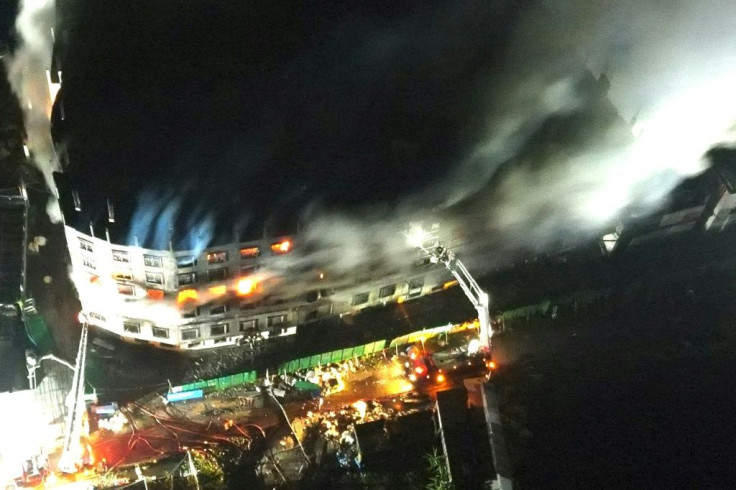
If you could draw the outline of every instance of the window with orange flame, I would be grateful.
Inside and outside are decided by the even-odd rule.
[[[272,244],[270,248],[273,255],[280,255],[285,254],[291,251],[292,247],[292,243],[288,240],[285,240],[280,242]]]
[[[177,301],[179,304],[189,301],[198,301],[199,297],[197,290],[193,289],[185,289],[178,292]]]

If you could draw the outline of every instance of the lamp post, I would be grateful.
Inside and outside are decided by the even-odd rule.
[[[275,402],[280,409],[284,416],[287,423],[304,457],[308,464],[310,461],[308,456],[292,425],[284,408],[277,398],[273,392],[273,387],[268,376],[268,371],[265,382],[265,390],[271,397]]]
[[[26,362],[26,366],[28,371],[29,388],[34,391],[37,385],[36,380],[36,371],[40,366],[39,361],[35,354],[30,349],[25,351]]]

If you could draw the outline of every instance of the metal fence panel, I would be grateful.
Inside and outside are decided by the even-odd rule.
[[[299,360],[299,369],[306,369],[310,367],[310,357],[306,357]]]
[[[342,354],[342,360],[344,361],[352,358],[354,351],[354,347],[351,347],[343,349]]]
[[[331,353],[331,362],[335,363],[336,362],[341,362],[342,350],[336,350]]]
[[[321,356],[319,354],[311,356],[310,361],[310,367],[314,367],[320,365],[320,362]]]
[[[366,345],[361,345],[354,348],[353,353],[354,356],[361,356],[364,354],[365,346]]]
[[[382,340],[374,342],[374,352],[376,352],[382,350],[384,347],[386,342],[385,340]]]
[[[203,391],[200,389],[196,390],[188,391],[176,393],[171,393],[167,395],[167,400],[170,402],[182,401],[185,400],[201,398],[203,397]]]
[[[331,361],[330,362],[331,357],[331,353],[330,352],[326,352],[321,355],[321,360],[320,364],[325,365],[325,364],[329,364]]]

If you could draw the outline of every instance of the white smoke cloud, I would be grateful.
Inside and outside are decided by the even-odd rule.
[[[386,236],[385,245],[359,248],[341,256],[344,267],[373,259],[396,242],[395,232],[423,213],[443,212],[445,228],[461,227],[484,242],[467,248],[487,256],[490,250],[511,255],[512,248],[541,250],[562,238],[590,237],[606,228],[625,207],[633,202],[654,205],[682,180],[706,169],[705,154],[711,147],[735,141],[736,101],[732,94],[736,81],[736,2],[721,0],[663,2],[654,0],[611,2],[602,0],[548,0],[523,12],[504,56],[505,62],[488,76],[485,89],[487,132],[442,182],[407,198],[398,213],[369,220],[330,216],[310,223],[313,239],[336,248],[338,243],[375,242]],[[582,129],[573,141],[551,141],[543,155],[523,152],[544,125],[557,124],[571,114],[586,111],[586,105],[608,104],[594,99],[579,87],[603,75],[611,81],[608,96],[620,118],[594,120],[596,127]],[[498,170],[509,160],[529,157],[530,161],[518,161],[501,175]],[[455,206],[468,198],[478,203],[474,206]]]
[[[488,206],[486,219],[491,229],[507,234],[508,240],[550,241],[572,232],[596,231],[634,200],[655,203],[681,180],[705,169],[704,154],[713,146],[734,141],[736,101],[731,93],[736,81],[736,54],[736,3],[722,0],[688,2],[556,0],[544,2],[547,8],[526,10],[507,52],[505,66],[488,79],[488,134],[438,190],[446,206],[465,199],[486,187],[502,164],[515,156],[545,122],[580,108],[586,102],[576,88],[587,69],[597,77],[604,73],[611,80],[609,98],[622,117],[608,128],[600,128],[594,138],[561,145],[532,165],[517,165],[502,177],[499,185],[474,197]],[[634,119],[629,142],[620,129]],[[655,178],[666,173],[670,178]]]
[[[504,61],[486,76],[478,109],[485,115],[486,134],[468,148],[453,171],[439,184],[405,199],[395,212],[369,212],[353,218],[324,211],[303,220],[306,240],[336,253],[336,268],[346,270],[398,251],[401,230],[428,214],[435,215],[473,196],[479,203],[470,214],[445,213],[445,228],[464,227],[475,232],[493,234],[494,245],[501,247],[533,241],[538,248],[564,234],[595,232],[633,200],[641,200],[643,192],[654,203],[681,179],[703,170],[702,155],[712,146],[732,139],[736,100],[729,94],[736,81],[736,28],[736,3],[725,0],[673,1],[544,0],[522,12],[502,57]],[[565,117],[584,109],[591,100],[579,90],[591,71],[596,78],[605,72],[611,81],[609,96],[623,120],[596,129],[589,139],[556,146],[547,155],[528,157],[540,161],[520,162],[501,177],[498,172],[506,162],[520,156],[532,137],[555,117]],[[44,74],[50,63],[53,0],[25,1],[17,22],[24,44],[12,60],[14,85],[18,94],[37,93],[49,99]],[[369,38],[364,48],[372,57],[371,66],[382,66],[381,60],[395,58],[418,33],[412,27],[404,37],[399,25],[376,49],[376,38]],[[45,111],[37,124],[48,145],[30,142],[42,168],[54,168]],[[488,18],[458,2],[436,14],[446,16]],[[437,52],[439,61],[444,44],[438,29],[426,38],[425,57]],[[168,222],[148,215],[141,220],[144,226]],[[25,66],[38,77],[21,84]],[[625,121],[636,120],[629,135]],[[654,178],[670,170],[670,179]],[[160,225],[154,233],[166,235]]]
[[[19,46],[12,55],[4,58],[7,66],[8,78],[12,88],[18,98],[24,113],[24,121],[28,138],[27,145],[31,152],[35,164],[43,174],[49,189],[55,189],[52,174],[57,165],[49,124],[52,102],[46,75],[51,66],[53,43],[51,31],[55,20],[55,0],[21,0],[15,24],[19,39]]]

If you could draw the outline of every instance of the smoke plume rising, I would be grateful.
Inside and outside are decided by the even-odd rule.
[[[321,173],[321,160],[349,160],[357,170],[384,165],[381,152],[365,149],[375,140],[386,138],[411,159],[438,160],[433,179],[416,177],[425,188],[405,195],[391,195],[392,204],[354,213],[309,207],[302,219],[302,235],[319,263],[332,261],[341,271],[400,255],[401,232],[410,222],[441,223],[443,229],[480,237],[488,250],[543,249],[561,238],[595,236],[632,202],[654,204],[684,178],[704,169],[702,157],[711,146],[732,140],[734,99],[729,93],[735,82],[736,4],[725,0],[702,0],[691,2],[571,0],[472,2],[458,1],[432,3],[388,18],[350,17],[312,44],[300,45],[296,55],[266,74],[251,75],[258,100],[246,99],[253,108],[253,133],[264,133],[261,139],[287,155],[273,162],[308,161],[304,174]],[[16,92],[32,91],[20,82],[25,67],[40,78],[29,85],[48,98],[44,77],[50,58],[53,1],[25,2],[17,23],[25,41],[12,62]],[[173,194],[166,200],[141,195],[129,242],[146,235],[167,249],[170,222],[187,214]],[[212,217],[196,212],[187,246],[199,251],[212,236]],[[361,118],[375,106],[399,107],[401,120],[359,138],[382,119]],[[48,176],[53,165],[50,144],[31,147]],[[48,144],[46,112],[37,125]],[[273,189],[264,200],[276,200],[283,194]],[[341,179],[342,172],[334,171],[322,180]],[[431,124],[445,133],[421,130]],[[265,118],[260,98],[269,100]],[[252,181],[271,177],[266,173],[254,175]],[[444,139],[452,149],[442,153]],[[419,165],[419,175],[432,165]],[[316,106],[302,102],[316,98]],[[424,93],[442,95],[433,99]]]
[[[464,228],[494,248],[474,246],[484,252],[521,248],[542,251],[556,240],[590,237],[609,226],[619,213],[632,203],[654,206],[681,180],[705,170],[704,153],[718,144],[733,142],[736,100],[731,93],[736,81],[736,4],[725,0],[687,2],[551,0],[524,8],[514,27],[501,64],[485,75],[479,110],[485,114],[485,129],[444,179],[403,201],[407,213],[380,217],[386,232],[426,213],[441,213],[443,226]],[[374,229],[378,224],[324,217],[312,224],[318,227],[312,234],[335,246],[331,237],[349,237],[349,243],[369,229],[372,237],[383,235]]]
[[[518,150],[538,136],[537,130],[547,123],[565,124],[564,112],[584,112],[589,95],[580,90],[581,68],[597,77],[604,76],[602,90],[611,82],[607,94],[622,120],[600,121],[599,127],[574,129],[575,139],[554,141],[534,165],[518,165],[500,180],[497,195],[491,196],[491,227],[506,230],[517,229],[551,238],[558,232],[598,229],[634,200],[655,203],[681,180],[704,169],[703,156],[712,146],[732,141],[736,103],[729,93],[736,79],[734,18],[736,3],[724,1],[673,2],[643,1],[620,2],[563,0],[546,2],[546,8],[531,8],[521,18],[508,52],[506,66],[488,83],[509,90],[498,104],[497,91],[491,86],[488,134],[461,165],[446,203],[468,197],[493,178],[494,171],[510,157],[526,157]],[[631,124],[631,140],[620,129]]]
[[[32,155],[33,161],[42,173],[49,189],[55,189],[52,173],[56,168],[57,164],[51,137],[49,120],[52,102],[47,79],[47,71],[51,66],[53,44],[52,31],[55,19],[55,0],[20,0],[19,13],[15,23],[16,29],[19,36],[17,50],[6,58],[8,77],[12,88],[18,98],[24,113],[24,121],[28,139],[26,143]]]

